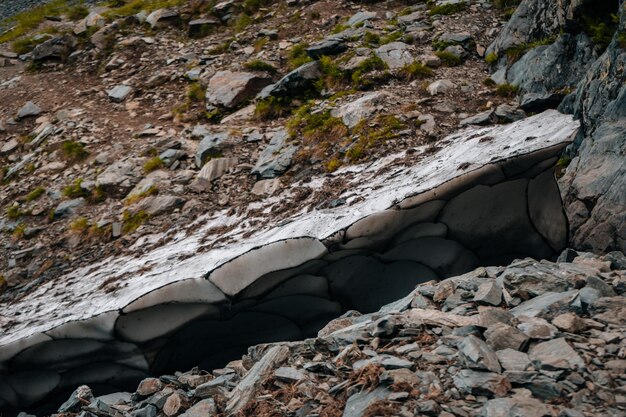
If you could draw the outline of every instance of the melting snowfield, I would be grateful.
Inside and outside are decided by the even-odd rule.
[[[409,293],[418,283],[459,275],[482,265],[506,264],[517,257],[551,258],[566,246],[568,231],[553,170],[560,152],[572,140],[580,126],[571,117],[552,110],[510,125],[462,131],[439,142],[443,148],[412,166],[387,166],[394,156],[368,166],[357,167],[358,179],[341,197],[346,203],[333,209],[311,210],[307,207],[276,225],[263,214],[255,218],[220,215],[200,220],[197,234],[182,236],[141,256],[111,259],[71,273],[54,282],[48,282],[14,303],[3,307],[0,323],[5,331],[0,337],[0,409],[33,408],[65,397],[80,384],[87,383],[99,394],[136,388],[137,381],[147,375],[188,369],[196,365],[210,370],[244,354],[248,346],[263,342],[301,339],[315,335],[322,326],[349,309],[370,312]],[[229,230],[213,237],[223,242],[206,251],[204,237],[210,230]],[[311,184],[322,184],[325,178],[317,178]],[[280,198],[290,198],[288,189]]]

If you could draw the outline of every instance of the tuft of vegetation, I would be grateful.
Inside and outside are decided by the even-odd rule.
[[[359,139],[349,147],[346,153],[347,159],[351,162],[356,162],[366,156],[369,150],[378,146],[383,143],[396,137],[398,131],[405,127],[404,123],[392,115],[379,115],[371,125],[367,120],[363,120],[353,129],[353,133],[359,134]]]
[[[15,228],[12,233],[12,239],[15,241],[19,240],[23,238],[24,238],[26,230],[26,225],[22,223],[19,223]]]
[[[29,9],[5,20],[6,27],[10,27],[10,30],[0,35],[0,44],[12,41],[35,29],[45,20],[46,16],[60,16],[68,10],[67,0],[53,0],[51,1]]]
[[[346,24],[337,24],[331,31],[332,34],[337,34],[342,32],[350,28],[350,26]]]
[[[20,204],[15,203],[9,207],[6,212],[6,214],[7,218],[11,220],[15,220],[19,218],[23,215],[25,214],[21,209],[19,205]]]
[[[272,0],[245,0],[242,5],[243,9],[246,13],[251,14],[255,13],[261,8],[270,5]]]
[[[459,3],[451,4],[446,4],[432,7],[429,11],[429,16],[442,15],[449,15],[464,11],[467,5],[464,1]]]
[[[122,216],[122,231],[125,233],[132,233],[149,219],[150,215],[146,212],[142,210],[136,212],[132,212],[128,210],[125,210]]]
[[[317,91],[321,91],[325,89],[329,89],[336,88],[346,80],[346,73],[335,63],[331,57],[326,56],[322,56],[319,60],[322,76],[315,84]]]
[[[319,160],[325,160],[331,155],[333,150],[348,133],[348,129],[339,118],[331,116],[330,110],[316,111],[312,111],[312,106],[307,104],[302,106],[296,111],[294,115],[287,123],[288,130],[291,137],[299,140],[303,147],[298,156],[301,159],[308,159],[313,158]]]
[[[413,63],[406,65],[399,70],[398,75],[405,80],[410,81],[421,78],[426,78],[432,76],[433,72],[430,68],[418,61],[414,61]]]
[[[258,102],[255,107],[255,115],[258,120],[269,120],[281,117],[287,115],[291,112],[291,101],[286,98],[271,96]]]
[[[144,163],[143,168],[143,169],[146,174],[154,171],[163,167],[164,166],[164,162],[163,161],[160,157],[156,156],[155,156]]]
[[[248,14],[244,13],[240,13],[234,22],[234,29],[236,33],[239,33],[244,31],[249,25],[253,23],[252,19]]]
[[[462,63],[462,59],[450,52],[446,51],[438,51],[434,54],[442,60],[443,64],[449,67],[457,66],[461,64]]]
[[[288,65],[291,70],[295,69],[313,60],[306,54],[306,49],[310,46],[305,43],[300,43],[295,45],[289,50],[288,55]]]
[[[505,52],[509,60],[509,63],[513,63],[517,61],[530,50],[540,46],[550,45],[556,41],[556,37],[551,37],[545,38],[529,43],[525,43],[508,48]]]
[[[590,36],[592,40],[601,50],[605,50],[613,39],[613,36],[618,27],[619,19],[617,15],[610,15],[609,18],[601,19],[603,18],[596,18],[585,16],[583,17],[581,22],[584,31]]]
[[[389,78],[389,73],[385,72],[388,68],[387,64],[380,58],[376,55],[369,57],[359,64],[357,68],[352,73],[350,78],[352,86],[357,89],[366,89],[379,82],[381,82]],[[376,77],[371,77],[367,75],[375,71],[385,71],[382,76]]]
[[[232,39],[229,39],[222,43],[215,46],[206,52],[210,55],[219,55],[228,52],[232,43]]]
[[[74,21],[80,20],[86,17],[89,13],[89,9],[84,5],[82,1],[81,2],[69,8],[65,13],[66,17],[71,20]]]
[[[276,74],[278,71],[274,66],[261,60],[254,60],[248,62],[244,64],[244,68],[248,70],[253,71],[266,72],[272,75]]]
[[[125,199],[125,204],[129,206],[136,203],[136,202],[140,201],[149,196],[157,195],[159,193],[159,189],[155,186],[151,186],[146,190],[140,193],[129,196]]]
[[[516,86],[511,84],[500,84],[496,89],[496,94],[502,97],[515,97],[520,89]]]
[[[498,60],[498,55],[492,52],[485,56],[485,61],[489,64],[491,65],[496,63]]]
[[[618,35],[617,39],[619,47],[622,49],[626,49],[626,32]]]
[[[45,193],[45,189],[42,187],[37,187],[28,194],[26,195],[25,199],[27,202],[31,202],[38,199],[39,198]]]
[[[29,37],[23,37],[16,40],[11,43],[11,48],[15,53],[20,54],[25,54],[31,52],[38,45],[42,43],[48,39],[47,37],[43,36],[33,36]]]
[[[381,44],[381,38],[378,34],[368,31],[367,30],[363,36],[363,42],[365,46],[377,46]]]
[[[201,84],[197,82],[192,82],[189,86],[187,90],[187,99],[191,102],[200,102],[204,100],[205,96],[205,90]]]
[[[90,224],[87,218],[83,217],[80,217],[71,222],[69,227],[71,231],[75,232],[76,233],[82,233],[88,230],[90,226]]]
[[[511,7],[515,7],[520,4],[521,0],[493,0],[493,3],[496,8],[501,9],[506,9]]]
[[[176,7],[187,3],[189,0],[113,0],[108,4],[112,9],[103,14],[110,19],[117,17],[124,17],[136,14],[144,10],[148,13],[158,9]]]
[[[77,179],[71,184],[63,188],[63,195],[68,198],[73,198],[84,197],[89,196],[89,192],[81,186],[83,179]]]
[[[88,152],[85,149],[83,144],[79,142],[75,141],[66,141],[62,143],[61,149],[65,159],[72,162],[78,161],[82,160],[88,156]]]

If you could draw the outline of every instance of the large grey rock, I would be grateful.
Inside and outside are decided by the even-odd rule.
[[[458,345],[459,352],[461,359],[466,366],[473,369],[486,370],[493,372],[501,372],[501,367],[494,351],[482,340],[472,335],[471,335],[464,338]]]
[[[585,363],[575,350],[568,344],[565,338],[556,339],[540,343],[535,346],[530,350],[529,355],[530,359],[534,361],[538,361],[543,369],[581,369],[585,367]]]
[[[329,38],[311,45],[310,47],[305,50],[308,56],[314,59],[318,59],[324,56],[330,56],[339,54],[347,50],[347,46],[345,44],[342,39],[334,38]]]
[[[229,141],[231,135],[227,132],[217,132],[206,135],[198,145],[195,156],[195,162],[197,167],[203,167],[204,163],[210,158],[222,156],[221,155],[222,146]]]
[[[294,96],[299,94],[312,87],[313,83],[322,75],[320,65],[318,61],[314,61],[305,64],[287,74],[276,83],[266,87],[259,93],[258,98],[263,99],[273,96],[277,97]]]
[[[486,54],[494,53],[500,55],[509,48],[542,39],[559,34],[566,26],[571,24],[577,18],[581,18],[580,13],[584,13],[584,9],[587,4],[592,3],[592,0],[565,0],[557,2],[550,0],[523,0],[507,23],[491,45],[487,49]]]
[[[237,165],[239,159],[235,158],[214,158],[204,165],[190,186],[191,189],[199,192],[209,190],[213,181],[226,173],[231,168]]]
[[[572,290],[561,293],[548,292],[524,302],[509,311],[516,316],[522,316],[546,318],[551,318],[563,313],[577,309],[573,305],[578,295],[578,290]]]
[[[361,11],[360,11],[350,17],[346,23],[347,25],[352,26],[374,19],[377,17],[377,12]]]
[[[120,196],[124,195],[139,181],[138,174],[138,162],[132,160],[116,161],[106,168],[96,179],[96,186],[101,187],[105,193]]]
[[[32,53],[33,60],[38,61],[65,61],[73,51],[77,44],[77,39],[67,33],[66,35],[54,37],[36,46]]]
[[[375,54],[391,69],[398,69],[412,63],[415,59],[411,51],[410,46],[402,42],[392,42],[376,49]]]
[[[392,393],[383,387],[378,387],[373,390],[364,390],[349,397],[344,408],[343,417],[362,417],[369,406],[378,401],[380,401],[388,397]]]
[[[211,19],[195,19],[188,22],[188,36],[191,38],[200,38],[206,36],[210,33],[213,28],[220,23],[215,20]]]
[[[289,135],[286,131],[279,131],[274,133],[273,137],[267,147],[263,150],[251,172],[264,178],[275,178],[287,170],[291,164],[293,158],[298,148],[296,145],[288,143]]]
[[[210,79],[206,94],[207,102],[210,104],[231,108],[235,107],[258,93],[271,82],[271,78],[245,72],[235,72],[228,70],[219,71]]]
[[[386,93],[380,92],[365,93],[365,95],[353,101],[343,105],[337,109],[332,111],[331,115],[342,119],[343,123],[347,126],[351,128],[357,125],[361,120],[369,118],[375,113],[383,108],[385,100],[388,96]]]
[[[518,87],[522,93],[549,94],[557,90],[574,86],[583,78],[587,70],[596,58],[593,45],[590,39],[584,34],[577,35],[563,34],[552,45],[539,46],[529,51],[509,68],[506,75],[507,82]]]
[[[522,350],[527,346],[529,339],[524,333],[514,327],[502,323],[498,323],[489,327],[484,334],[487,344],[495,350],[511,349]]]
[[[117,103],[121,103],[131,94],[132,90],[131,86],[121,84],[114,87],[111,90],[107,91],[108,96],[111,101]]]
[[[134,209],[138,211],[142,211],[152,216],[156,216],[173,210],[174,208],[182,206],[184,203],[184,199],[176,196],[168,195],[159,195],[157,196],[150,196],[141,200],[140,202],[135,205]]]
[[[31,101],[29,101],[18,111],[17,116],[18,119],[22,119],[22,118],[38,116],[42,111],[42,109],[37,105]]]
[[[78,198],[64,201],[57,205],[54,211],[54,217],[58,218],[74,214],[77,208],[84,206],[86,202],[84,198]]]
[[[614,250],[626,251],[626,169],[624,131],[626,131],[626,73],[623,69],[626,65],[626,51],[615,39],[600,58],[594,63],[578,86],[570,109],[565,105],[564,110],[572,111],[582,120],[583,130],[575,144],[580,144],[578,152],[568,167],[566,174],[560,181],[563,197],[570,222],[572,247],[597,252],[608,252]],[[621,36],[626,36],[626,11],[622,0],[620,8],[620,23],[619,28]]]
[[[154,11],[147,16],[146,21],[153,28],[160,27],[170,25],[178,25],[181,21],[179,13],[175,10],[171,9],[159,9]]]

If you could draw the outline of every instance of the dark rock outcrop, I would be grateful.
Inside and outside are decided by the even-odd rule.
[[[626,3],[622,0],[620,4],[621,24],[612,42],[604,53],[591,67],[575,92],[562,106],[562,110],[571,112],[582,121],[582,129],[578,139],[573,148],[576,153],[561,181],[562,192],[570,222],[572,241],[573,246],[603,252],[614,250],[626,251],[626,147],[626,50],[623,40],[626,35]]]

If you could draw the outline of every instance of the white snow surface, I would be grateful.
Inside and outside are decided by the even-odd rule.
[[[571,142],[580,125],[570,116],[552,110],[512,124],[478,129],[470,128],[450,136],[437,143],[442,149],[411,166],[389,164],[404,154],[400,153],[369,164],[337,171],[332,175],[339,176],[348,171],[359,173],[351,183],[352,188],[341,196],[349,203],[332,209],[310,210],[306,207],[285,221],[273,225],[271,219],[260,218],[266,224],[249,237],[251,216],[229,216],[224,212],[208,215],[196,222],[197,231],[190,235],[181,233],[169,242],[142,255],[113,257],[74,271],[57,279],[47,282],[20,299],[0,307],[0,363],[27,347],[59,335],[89,332],[88,337],[108,338],[117,313],[139,298],[157,289],[162,289],[130,307],[130,311],[163,302],[203,301],[211,303],[225,298],[223,294],[234,295],[265,272],[291,267],[302,262],[308,256],[317,257],[325,254],[321,241],[370,215],[388,209],[397,209],[399,202],[435,188],[449,181],[477,170],[490,163],[507,160]],[[228,236],[233,243],[219,244],[210,250],[201,249],[207,242],[200,241],[208,232],[224,226],[235,227],[223,234],[214,234],[213,239]],[[274,251],[252,249],[293,238],[305,238],[292,245],[273,244]],[[170,292],[166,286],[184,280],[194,280],[193,291],[181,290],[181,285],[172,285]],[[311,179],[311,186],[320,187],[330,176]],[[93,321],[95,326],[82,327],[86,320]],[[59,327],[65,323],[77,321],[76,325]],[[461,163],[470,167],[460,170]],[[102,314],[100,321],[92,319]],[[479,141],[490,136],[493,140]],[[295,248],[292,254],[286,248]]]

